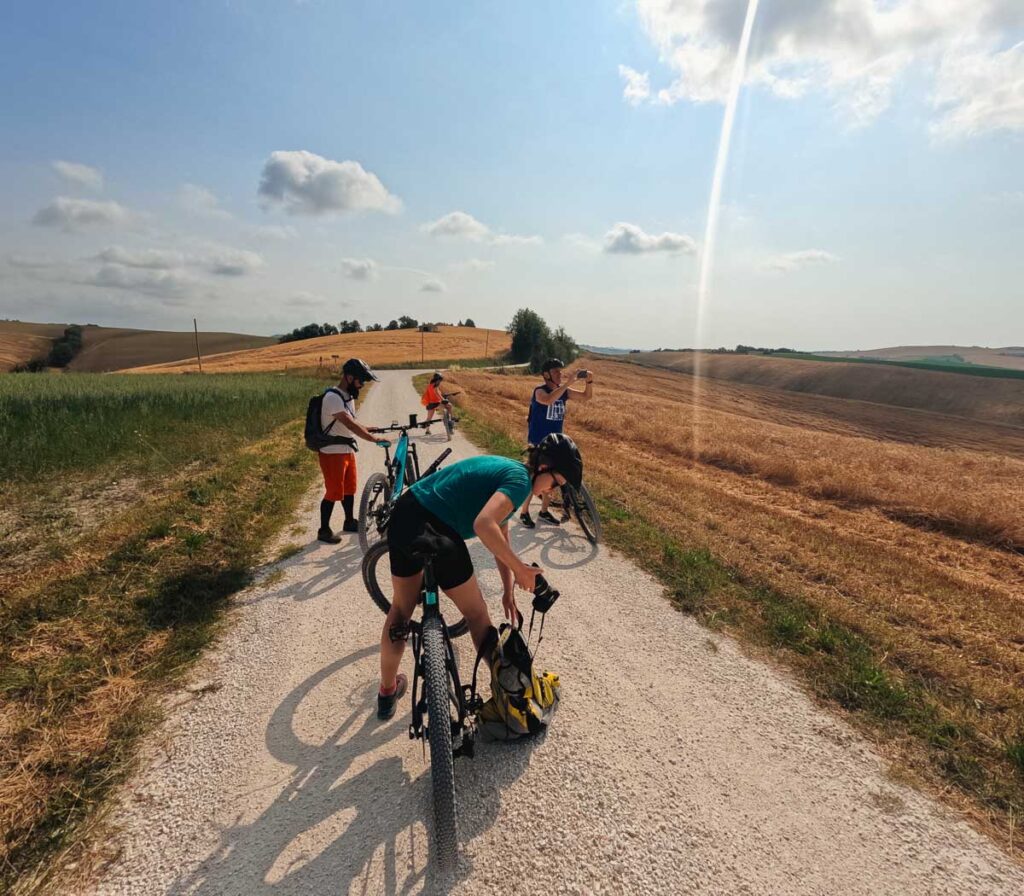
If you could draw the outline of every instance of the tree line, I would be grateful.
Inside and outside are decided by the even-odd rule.
[[[421,324],[418,320],[407,315],[403,315],[396,319],[390,320],[387,324],[375,323],[363,327],[358,320],[344,320],[335,325],[331,323],[311,323],[295,329],[289,333],[279,337],[278,343],[284,343],[326,336],[352,333],[392,331],[410,329],[424,329],[430,332],[441,326],[453,326],[450,322],[425,322]],[[477,324],[470,318],[458,322],[454,326],[475,328]]]

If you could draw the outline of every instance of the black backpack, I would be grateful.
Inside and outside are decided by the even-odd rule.
[[[321,427],[323,399],[327,392],[333,392],[342,397],[341,393],[338,389],[332,388],[320,394],[312,397],[309,401],[307,408],[304,433],[305,444],[310,450],[317,451],[328,446],[344,444],[349,446],[358,452],[358,447],[354,438],[329,434],[336,421],[332,421],[325,430]]]

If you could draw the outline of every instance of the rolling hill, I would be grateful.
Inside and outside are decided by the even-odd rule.
[[[823,351],[813,353],[827,357],[861,358],[896,361],[931,361],[948,364],[957,364],[980,365],[1024,370],[1024,347],[1016,346],[993,348],[974,346],[934,345],[932,346],[897,346],[859,351]]]
[[[190,331],[179,332],[115,328],[86,325],[83,329],[83,349],[69,365],[68,370],[83,372],[105,372],[148,364],[169,362],[195,356],[195,334]],[[62,335],[67,324],[46,324],[12,321],[0,321],[0,370],[10,370],[14,365],[48,354],[52,340]],[[198,335],[202,353],[220,353],[274,344],[276,338],[232,333],[202,332]]]

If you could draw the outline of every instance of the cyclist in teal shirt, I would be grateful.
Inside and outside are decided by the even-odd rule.
[[[454,548],[433,561],[438,585],[453,602],[466,621],[478,651],[492,623],[473,568],[466,541],[477,536],[495,558],[503,586],[502,603],[505,617],[514,622],[518,615],[514,592],[515,586],[532,591],[542,569],[524,563],[511,548],[507,521],[530,494],[539,495],[568,482],[579,488],[582,481],[582,458],[573,440],[562,434],[552,434],[531,450],[526,464],[501,457],[483,456],[470,458],[442,469],[413,485],[396,503],[387,531],[393,588],[393,604],[384,624],[381,637],[381,685],[378,697],[378,718],[387,719],[394,715],[396,703],[407,687],[407,677],[398,673],[405,645],[404,640],[392,640],[391,629],[401,630],[412,616],[422,585],[423,561],[413,555],[409,546],[428,526],[452,541]]]

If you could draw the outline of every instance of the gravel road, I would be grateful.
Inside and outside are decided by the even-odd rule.
[[[456,761],[463,858],[455,875],[441,879],[430,863],[427,831],[431,810],[428,768],[420,743],[407,739],[408,704],[388,724],[374,718],[381,616],[362,588],[355,537],[334,548],[314,541],[320,488],[311,491],[301,509],[303,551],[278,567],[282,572],[238,595],[232,625],[170,709],[167,723],[148,742],[145,767],[128,783],[113,813],[119,857],[87,892],[94,894],[395,894],[418,893],[741,894],[1022,894],[1024,872],[943,806],[887,778],[885,764],[852,729],[819,709],[787,678],[671,608],[655,582],[621,557],[591,547],[575,528],[512,529],[517,548],[542,564],[562,597],[549,618],[538,662],[562,675],[563,702],[546,739],[526,744],[480,744],[475,759]],[[360,418],[371,424],[403,419],[419,405],[407,372],[386,373],[365,402]],[[485,589],[499,610],[496,570],[476,549]],[[446,447],[441,433],[418,439],[425,463]],[[361,478],[381,464],[383,452],[368,447],[359,454]],[[475,451],[457,432],[453,446],[458,457]]]

